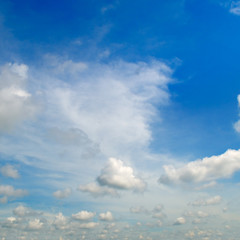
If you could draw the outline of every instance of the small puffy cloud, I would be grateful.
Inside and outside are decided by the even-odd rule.
[[[130,210],[131,213],[144,214],[149,214],[149,212],[145,207],[141,206],[139,207],[131,207]]]
[[[72,218],[76,220],[88,220],[94,217],[95,215],[95,213],[86,211],[82,211],[75,214],[72,214]]]
[[[89,222],[87,223],[83,223],[78,225],[79,228],[87,229],[91,229],[96,227],[100,224],[96,222]]]
[[[146,184],[141,179],[136,177],[133,172],[132,168],[128,166],[125,166],[123,162],[120,160],[114,158],[110,158],[106,167],[102,169],[101,173],[97,180],[99,184],[104,186],[108,186],[112,188],[142,191],[146,188]]]
[[[62,199],[67,197],[71,195],[72,191],[71,188],[67,188],[63,190],[59,190],[53,193],[53,196],[59,199]]]
[[[33,219],[35,220],[30,220],[28,224],[28,229],[31,230],[39,230],[43,227],[43,223],[39,221],[41,220],[39,219]]]
[[[16,179],[19,178],[19,174],[17,170],[11,165],[6,165],[0,168],[1,175],[2,174],[4,176]]]
[[[197,214],[198,217],[201,218],[205,218],[209,216],[209,214],[205,212],[201,211],[198,211]]]
[[[23,64],[7,64],[0,67],[0,131],[9,131],[14,127],[20,122],[28,118],[33,116],[36,111],[36,107],[33,103],[31,99],[31,93],[27,92],[25,88],[28,72],[28,67]]]
[[[99,219],[102,221],[112,221],[114,219],[112,213],[109,211],[105,212],[107,213],[100,213],[99,215]]]
[[[182,225],[186,223],[186,222],[185,218],[181,217],[180,217],[176,219],[174,223],[174,225]]]
[[[233,1],[231,4],[230,10],[229,10],[232,14],[239,15],[240,17],[240,1]]]
[[[4,195],[10,197],[22,197],[27,195],[29,193],[25,190],[19,189],[14,189],[14,187],[10,185],[0,185],[0,195]]]
[[[67,222],[68,224],[67,218],[60,212],[59,214],[55,216],[55,218],[53,222],[53,226],[54,225],[56,229],[60,229],[63,230],[68,228]]]
[[[20,205],[13,210],[13,214],[19,217],[32,216],[40,214],[41,213],[37,212],[30,208],[26,207],[22,205]]]
[[[230,149],[221,155],[203,158],[203,159],[190,162],[184,166],[180,168],[176,168],[171,165],[165,165],[164,167],[165,173],[159,179],[159,183],[166,184],[171,184],[188,183],[199,182],[210,181],[223,178],[228,178],[232,176],[236,172],[240,170],[240,150],[234,150]]]
[[[98,197],[102,196],[109,195],[113,197],[118,197],[119,195],[116,190],[105,186],[100,186],[94,182],[84,185],[80,185],[78,188],[80,191],[89,193],[94,197]]]
[[[190,204],[193,206],[205,206],[212,205],[216,205],[220,203],[222,199],[221,196],[217,196],[219,195],[215,196],[211,198],[203,200],[199,200],[195,201],[192,203]]]

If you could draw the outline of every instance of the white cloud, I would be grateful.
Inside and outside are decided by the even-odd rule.
[[[78,225],[79,228],[87,229],[91,229],[96,227],[100,224],[96,222],[90,222],[88,223],[83,223]]]
[[[102,221],[112,221],[113,220],[113,216],[111,212],[109,211],[105,212],[107,213],[100,213],[99,215],[99,219]]]
[[[174,225],[182,225],[186,223],[186,222],[185,218],[181,217],[180,217],[176,219],[174,223]]]
[[[149,212],[145,207],[141,206],[139,207],[131,207],[130,210],[131,213],[136,213],[145,214],[149,214]]]
[[[231,4],[230,10],[229,10],[232,14],[239,15],[240,15],[240,1],[233,1]]]
[[[19,123],[28,118],[33,116],[36,111],[36,108],[33,103],[31,99],[31,93],[27,92],[25,88],[27,77],[28,67],[23,64],[7,64],[0,67],[0,131],[6,131],[10,130],[14,127]]]
[[[68,221],[66,217],[60,212],[59,214],[55,216],[55,218],[53,222],[53,226],[54,225],[56,229],[60,229],[63,230],[68,228]]]
[[[176,168],[171,165],[164,166],[165,174],[159,178],[159,182],[163,184],[171,184],[188,183],[199,182],[210,181],[223,178],[228,178],[232,176],[236,172],[240,170],[240,150],[234,150],[230,149],[221,155],[203,158],[202,160],[198,160],[191,162],[180,168]]]
[[[211,182],[204,184],[201,186],[196,188],[196,190],[202,190],[206,189],[211,188],[217,185],[217,182],[215,181],[211,181]]]
[[[142,191],[146,188],[146,184],[141,179],[136,177],[133,172],[132,168],[128,166],[125,166],[123,162],[120,160],[114,158],[110,158],[106,167],[102,169],[100,176],[98,176],[97,180],[100,185],[112,187],[112,188],[133,190]]]
[[[86,211],[82,211],[75,214],[72,214],[72,218],[76,220],[88,220],[94,217],[95,215],[95,213]]]
[[[53,193],[53,196],[59,199],[62,199],[67,197],[71,195],[72,191],[71,188],[67,188],[63,190],[59,190]]]
[[[40,214],[40,213],[37,212],[30,208],[26,207],[22,205],[20,205],[13,210],[13,214],[19,217],[32,216]]]
[[[0,195],[4,195],[10,197],[22,197],[27,195],[29,193],[25,190],[19,189],[14,189],[14,187],[10,185],[0,185]]]
[[[195,201],[192,203],[190,204],[193,206],[202,206],[215,205],[220,203],[222,199],[221,196],[217,196],[219,195],[215,196],[211,198],[203,200],[199,200]]]
[[[90,193],[92,196],[97,197],[108,195],[114,197],[118,197],[119,195],[116,190],[105,186],[100,186],[94,182],[84,185],[80,185],[78,188],[79,191]]]
[[[88,67],[82,71],[76,73],[73,69],[67,73],[66,79],[78,80],[71,86],[66,84],[58,87],[54,90],[49,91],[50,105],[56,107],[65,119],[69,120],[73,126],[84,131],[92,141],[100,144],[101,149],[106,155],[111,156],[129,153],[146,148],[151,140],[151,133],[149,125],[157,111],[154,105],[155,103],[164,104],[168,103],[169,95],[167,85],[172,81],[171,77],[172,71],[168,66],[163,63],[155,61],[150,63],[131,63],[120,61],[108,64],[88,64]],[[54,77],[64,78],[64,76],[60,73]]]
[[[19,178],[19,174],[18,172],[13,166],[9,165],[6,165],[0,168],[1,175],[2,174],[4,176],[16,179]]]
[[[30,220],[28,224],[28,229],[33,230],[38,230],[42,228],[43,227],[43,223],[39,221],[41,220],[39,219],[33,219],[35,220]]]
[[[240,120],[238,120],[233,126],[235,130],[239,133],[240,133]],[[238,103],[238,107],[240,107],[240,95],[238,95],[237,98]]]

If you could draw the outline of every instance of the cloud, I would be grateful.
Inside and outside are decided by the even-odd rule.
[[[99,215],[99,219],[102,221],[112,221],[114,219],[112,213],[109,211],[105,212],[107,213],[100,213]]]
[[[38,215],[41,213],[37,212],[30,208],[26,207],[22,205],[20,205],[13,210],[13,214],[19,217],[31,216]]]
[[[60,229],[63,230],[68,228],[68,221],[66,217],[60,212],[59,214],[55,216],[55,218],[53,222],[53,227],[54,225],[56,229]]]
[[[148,211],[145,207],[141,206],[139,207],[131,207],[130,210],[131,213],[144,214],[149,214],[150,213],[149,210]]]
[[[19,178],[19,174],[18,172],[13,166],[9,165],[6,165],[0,168],[1,175],[2,174],[4,176],[16,179]]]
[[[202,190],[206,189],[211,188],[217,185],[217,182],[216,181],[212,181],[210,182],[205,184],[201,186],[196,188],[196,190]]]
[[[144,191],[146,187],[146,183],[144,183],[141,179],[136,177],[133,172],[132,168],[128,166],[125,166],[123,162],[120,160],[114,158],[110,158],[107,164],[107,166],[102,169],[101,174],[97,178],[98,183],[103,186],[107,186],[112,188],[130,190]]]
[[[198,160],[191,162],[180,168],[176,168],[171,165],[164,165],[165,174],[159,178],[159,183],[166,184],[192,183],[216,180],[218,179],[231,177],[234,173],[240,170],[240,150],[234,150],[230,149],[221,155],[203,158],[202,160]]]
[[[8,202],[8,198],[5,196],[0,198],[0,203],[2,204],[6,204]]]
[[[11,130],[18,124],[24,120],[28,118],[33,116],[36,111],[36,107],[33,103],[31,99],[31,94],[27,91],[25,87],[28,74],[28,67],[23,64],[7,64],[0,67],[0,131],[4,132]]]
[[[119,195],[116,190],[105,186],[100,186],[94,182],[84,185],[80,185],[78,188],[79,191],[90,193],[92,196],[97,197],[108,195],[114,197],[119,197]]]
[[[86,211],[82,211],[75,214],[72,214],[72,218],[76,220],[88,220],[94,217],[95,215],[95,213]]]
[[[239,133],[240,133],[240,120],[238,120],[233,126],[235,130]],[[238,103],[238,107],[240,107],[240,95],[238,95],[237,98]]]
[[[43,223],[39,221],[41,220],[39,219],[33,219],[35,220],[30,220],[28,224],[28,229],[31,230],[38,230],[42,228],[43,227]]]
[[[79,228],[86,229],[91,229],[96,227],[100,224],[96,222],[90,222],[88,223],[83,223],[78,225]]]
[[[233,1],[231,4],[230,10],[229,10],[232,14],[239,15],[240,15],[240,1]]]
[[[212,205],[216,205],[220,203],[222,199],[221,196],[217,196],[219,195],[215,196],[211,198],[204,200],[198,200],[190,204],[193,206],[205,206]]]
[[[181,217],[180,217],[176,219],[173,225],[182,225],[186,223],[186,222],[185,218]]]
[[[67,188],[63,190],[59,190],[53,193],[53,196],[59,199],[62,199],[67,197],[71,195],[72,191],[71,188]]]
[[[0,195],[4,195],[10,197],[22,197],[28,195],[28,192],[26,190],[18,189],[14,189],[14,187],[10,185],[0,185]]]
[[[99,143],[102,152],[109,156],[113,156],[121,154],[132,154],[148,146],[151,140],[150,124],[157,112],[155,104],[162,105],[168,103],[169,99],[168,84],[172,81],[171,77],[172,71],[167,65],[161,62],[155,61],[148,63],[141,62],[137,63],[131,63],[122,61],[118,61],[107,64],[97,64],[87,63],[88,67],[80,71],[72,69],[64,74],[60,72],[53,76],[60,79],[66,79],[66,83],[49,91],[49,96],[51,107],[58,109],[62,119],[66,119],[75,127],[85,132],[93,142]],[[70,77],[72,85],[67,84]],[[64,64],[59,60],[59,64]]]

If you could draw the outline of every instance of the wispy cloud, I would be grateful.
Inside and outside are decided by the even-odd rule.
[[[240,1],[234,1],[231,3],[230,10],[229,10],[232,14],[239,15],[240,17]]]

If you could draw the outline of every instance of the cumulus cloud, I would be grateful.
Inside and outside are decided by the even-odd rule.
[[[67,188],[63,190],[59,190],[53,193],[53,196],[59,199],[62,199],[67,197],[71,195],[72,191],[71,188]]]
[[[60,212],[59,214],[55,216],[55,218],[53,222],[53,227],[54,225],[56,229],[60,229],[63,230],[68,228],[68,221],[66,217]]]
[[[26,89],[25,84],[26,86],[26,81],[28,77],[28,66],[21,64],[7,64],[0,67],[0,131],[6,131],[10,130],[22,121],[28,118],[33,116],[36,111],[36,107],[33,103],[31,99],[31,95]]]
[[[230,10],[229,10],[232,14],[239,15],[240,15],[240,1],[233,1],[231,4]]]
[[[13,210],[13,214],[19,217],[32,216],[40,214],[39,212],[33,210],[33,209],[26,207],[22,205],[20,205]]]
[[[107,186],[114,188],[121,189],[133,190],[142,191],[146,188],[146,185],[143,180],[142,180],[134,175],[133,170],[130,166],[125,166],[123,162],[120,160],[114,158],[110,158],[108,162],[107,166],[102,169],[100,176],[97,177],[97,180],[100,185]]]
[[[112,213],[109,211],[105,212],[107,213],[100,213],[99,215],[99,219],[102,221],[112,221],[114,219]]]
[[[203,200],[197,200],[190,204],[193,206],[202,206],[215,205],[220,203],[222,199],[221,196],[217,196],[219,195],[215,196],[211,198]]]
[[[16,179],[19,178],[19,174],[17,170],[11,165],[6,165],[0,168],[1,175],[2,174],[4,176]]]
[[[202,190],[206,189],[211,188],[217,185],[217,182],[215,181],[211,181],[211,182],[204,184],[203,185],[196,188],[196,190]]]
[[[30,220],[28,224],[28,229],[31,230],[39,230],[43,227],[43,223],[39,220],[41,219],[33,219],[35,220]]]
[[[25,190],[19,189],[14,189],[14,187],[10,185],[0,185],[0,195],[4,195],[10,197],[22,197],[27,195],[29,193]]]
[[[108,195],[114,197],[119,197],[119,196],[118,192],[114,189],[104,186],[100,186],[94,182],[93,183],[85,184],[87,185],[82,185],[78,186],[78,190],[89,193],[94,197],[98,197]]]
[[[185,218],[181,217],[180,217],[176,219],[173,225],[182,225],[186,223],[186,222]]]
[[[94,217],[95,215],[95,213],[86,211],[82,211],[75,214],[72,214],[72,218],[76,220],[88,220]]]
[[[87,229],[91,229],[96,227],[100,224],[96,222],[89,222],[87,223],[83,223],[78,225],[79,228]]]
[[[159,178],[159,183],[166,184],[172,184],[187,183],[200,182],[216,180],[218,179],[231,177],[234,173],[240,170],[240,150],[234,150],[230,149],[221,155],[203,158],[203,159],[190,162],[184,166],[180,168],[176,168],[171,165],[164,165],[165,174]]]

